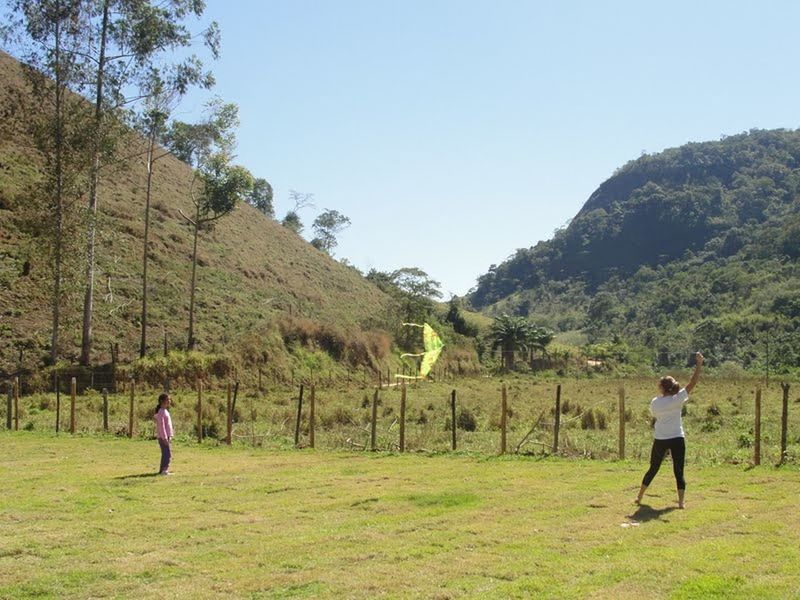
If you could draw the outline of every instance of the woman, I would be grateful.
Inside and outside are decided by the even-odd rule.
[[[677,381],[669,376],[662,377],[659,382],[660,395],[654,398],[650,404],[650,412],[655,419],[654,438],[650,460],[650,467],[644,477],[635,503],[639,504],[647,488],[657,473],[668,449],[671,453],[678,494],[678,508],[685,508],[684,498],[685,492],[684,468],[685,452],[685,435],[682,425],[682,408],[699,379],[701,367],[704,361],[703,355],[697,351],[694,371],[686,387],[681,389]]]

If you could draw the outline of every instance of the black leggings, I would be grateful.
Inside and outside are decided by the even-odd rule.
[[[668,449],[671,453],[675,478],[678,490],[685,490],[686,485],[684,479],[685,441],[683,437],[679,437],[664,440],[655,439],[652,447],[650,461],[650,468],[644,476],[642,484],[648,487],[657,473]]]

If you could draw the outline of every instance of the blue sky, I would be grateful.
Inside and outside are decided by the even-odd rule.
[[[335,254],[363,270],[417,266],[441,283],[444,295],[465,293],[491,264],[501,262],[518,248],[532,246],[569,222],[593,191],[620,166],[646,152],[760,128],[798,128],[800,117],[796,27],[800,20],[800,2],[680,1],[667,2],[488,0],[207,0],[206,17],[219,21],[223,35],[222,57],[213,67],[218,82],[215,93],[240,106],[238,162],[273,184],[278,218],[289,209],[288,189],[315,194],[316,208],[300,212],[308,228],[321,209],[336,209],[350,217],[353,225],[340,235]],[[194,93],[180,106],[177,117],[191,120],[204,98]]]

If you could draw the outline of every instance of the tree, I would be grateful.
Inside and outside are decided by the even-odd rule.
[[[461,300],[457,297],[453,295],[448,304],[448,311],[445,317],[445,321],[451,324],[455,332],[470,337],[476,337],[478,333],[477,328],[466,321],[461,312]]]
[[[524,318],[505,314],[496,318],[490,329],[491,347],[493,354],[499,347],[504,368],[509,371],[514,370],[515,360],[515,352],[520,351],[527,351],[532,343],[532,324]]]
[[[315,232],[315,237],[311,242],[315,247],[329,254],[332,254],[332,250],[338,243],[336,237],[340,232],[348,227],[351,223],[350,219],[337,211],[335,210],[327,209],[317,217],[312,225]]]
[[[142,77],[146,77],[153,60],[162,53],[191,45],[194,36],[184,21],[191,16],[201,17],[205,7],[204,2],[196,0],[172,0],[168,2],[153,0],[74,0],[83,2],[93,10],[88,29],[89,39],[93,42],[86,47],[83,54],[94,65],[93,74],[85,91],[90,93],[94,102],[94,114],[90,152],[89,190],[88,197],[89,219],[87,234],[87,248],[82,337],[80,363],[88,366],[91,357],[97,202],[101,166],[113,156],[120,135],[113,133],[113,119],[107,118],[118,109],[138,99],[126,97],[129,88]],[[212,23],[203,33],[204,42],[216,58],[219,50],[219,31],[216,23]]]
[[[302,193],[295,190],[291,189],[289,194],[291,200],[294,204],[294,208],[288,211],[282,222],[283,226],[293,231],[299,235],[303,229],[303,225],[299,215],[299,211],[304,208],[313,207],[313,193]]]
[[[142,272],[142,301],[141,316],[140,357],[144,357],[147,349],[149,235],[152,180],[156,161],[168,155],[169,151],[158,151],[157,144],[163,141],[167,121],[178,100],[187,92],[190,86],[197,85],[207,89],[213,85],[214,81],[211,74],[203,71],[202,63],[197,60],[189,60],[179,65],[160,70],[153,67],[148,78],[143,81],[142,91],[145,99],[143,112],[136,124],[139,131],[144,134],[147,140],[146,168],[147,176],[145,200]]]
[[[201,231],[209,229],[214,222],[228,214],[235,208],[237,202],[253,192],[254,178],[245,168],[230,163],[234,142],[233,130],[238,124],[238,108],[233,104],[225,104],[216,99],[208,105],[208,119],[198,124],[189,124],[181,122],[174,122],[166,139],[176,156],[193,167],[194,174],[188,191],[195,208],[194,215],[188,216],[181,211],[181,215],[192,228],[193,243],[188,334],[187,348],[193,349],[197,343],[194,334],[194,316],[196,286],[198,241]]]
[[[30,94],[7,107],[9,113],[22,116],[17,121],[25,124],[44,163],[42,176],[31,190],[28,205],[31,223],[46,243],[38,247],[46,249],[52,277],[52,319],[50,346],[50,362],[57,363],[60,351],[60,334],[66,270],[70,239],[78,237],[70,234],[78,223],[73,209],[82,192],[86,167],[84,148],[88,142],[86,135],[88,127],[86,106],[80,98],[70,93],[70,88],[77,88],[86,76],[87,66],[80,52],[87,43],[86,26],[89,15],[85,3],[74,0],[13,0],[9,5],[6,26],[1,33],[4,40],[15,43],[30,67],[24,70]],[[4,119],[4,123],[11,123],[11,119]]]
[[[246,200],[246,202],[261,212],[266,216],[270,218],[274,218],[273,198],[273,189],[269,182],[263,178],[255,178],[252,189]]]

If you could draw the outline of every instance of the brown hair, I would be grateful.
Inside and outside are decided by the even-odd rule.
[[[665,376],[660,379],[659,384],[663,392],[667,395],[673,395],[677,393],[680,389],[679,383],[671,376]]]
[[[154,412],[157,413],[161,407],[163,402],[171,396],[167,393],[165,392],[160,394],[158,398],[158,402]]]

